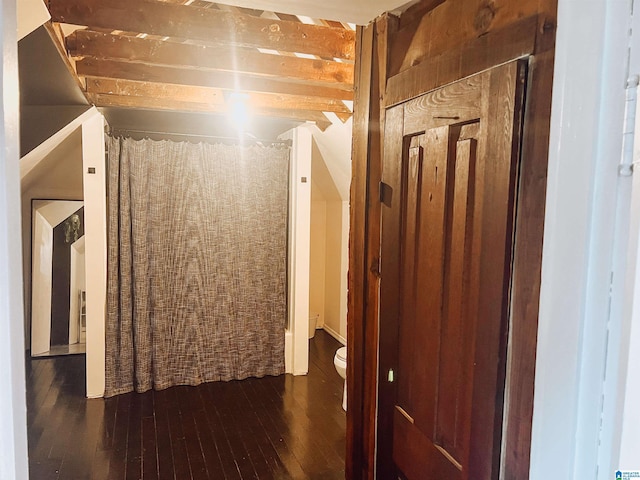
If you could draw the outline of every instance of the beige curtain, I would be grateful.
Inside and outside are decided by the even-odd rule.
[[[175,385],[196,385],[204,382],[283,374],[284,370],[284,332],[286,321],[286,261],[289,149],[285,147],[245,147],[216,144],[108,138],[109,179],[108,282],[106,337],[106,397],[135,390],[163,389]]]

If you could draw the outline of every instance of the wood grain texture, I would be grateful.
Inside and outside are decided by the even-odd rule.
[[[379,402],[379,425],[387,425],[393,417],[393,460],[408,478],[421,478],[417,471],[428,471],[437,476],[449,475],[451,464],[460,470],[453,478],[494,479],[499,469],[507,330],[508,323],[516,172],[519,155],[524,65],[513,62],[460,82],[461,86],[450,85],[392,110],[412,116],[411,125],[404,124],[394,144],[403,144],[402,153],[385,156],[385,169],[402,170],[400,206],[383,217],[383,232],[399,227],[398,239],[384,236],[381,254],[396,257],[400,251],[400,267],[383,264],[383,273],[392,272],[390,280],[383,274],[381,289],[381,328],[387,332],[400,326],[397,345],[381,342],[380,353],[391,358],[397,354],[396,409],[387,411],[387,400]],[[432,105],[439,105],[439,98],[449,98],[452,116],[438,118],[435,127]],[[387,450],[379,448],[380,469],[393,475]],[[423,172],[416,174],[414,151],[420,147],[424,149]],[[406,442],[425,443],[425,451],[412,460],[408,453],[413,447]],[[445,94],[447,90],[468,93],[457,97]],[[400,285],[396,286],[396,274],[400,275]],[[391,296],[385,295],[386,290],[396,292]],[[421,434],[427,443],[417,440]]]
[[[155,98],[164,97],[181,101],[205,104],[204,99],[211,98],[210,104],[218,105],[220,101],[224,101],[224,96],[220,90],[203,87],[187,87],[170,84],[159,84],[108,79],[96,79],[87,83],[88,93]],[[287,110],[292,111],[292,115],[296,115],[296,111],[333,112],[347,115],[351,115],[351,111],[342,100],[319,97],[296,95],[254,92],[248,92],[241,95],[245,104],[249,109],[262,110]],[[224,107],[229,108],[228,104]]]
[[[357,361],[349,364],[349,389],[362,396],[356,398],[348,416],[348,441],[347,470],[348,478],[373,479],[375,474],[376,402],[378,358],[376,348],[379,339],[378,322],[378,305],[380,265],[381,210],[379,184],[381,176],[383,143],[382,126],[385,113],[382,100],[386,87],[386,70],[388,62],[387,37],[396,29],[396,19],[388,15],[383,15],[358,35],[359,54],[356,71],[362,89],[356,91],[358,99],[354,105],[353,176],[351,191],[351,214],[352,221],[350,239],[349,296],[348,320],[349,356]]]
[[[405,30],[406,27],[416,22],[419,22],[424,15],[435,8],[446,0],[425,0],[416,3],[404,10],[400,16],[399,21],[399,26],[400,30]]]
[[[523,161],[519,180],[518,211],[514,252],[512,328],[507,403],[508,415],[505,428],[503,473],[507,479],[528,479],[539,288],[540,263],[542,242],[549,123],[557,6],[557,0],[511,2],[504,0],[483,3],[475,0],[447,0],[443,3],[425,0],[399,19],[400,31],[390,35],[391,60],[388,79],[377,79],[387,84],[383,102],[390,107],[439,87],[513,59],[532,54],[523,139]],[[380,355],[380,407],[384,407],[388,386],[383,375],[394,363]],[[382,416],[378,421],[378,449],[386,448],[389,429]],[[380,347],[392,340],[394,332],[381,326]],[[393,276],[383,252],[381,262],[383,271]],[[392,472],[384,472],[378,464],[378,478],[391,478]],[[380,297],[395,295],[383,289]],[[354,317],[350,321],[365,322],[364,318]],[[360,326],[350,324],[348,328],[358,331]],[[351,284],[359,285],[360,280],[350,279]],[[392,171],[382,174],[393,179]],[[394,147],[384,146],[390,154]],[[349,275],[365,275],[360,271]],[[457,10],[459,17],[450,13]],[[358,88],[368,88],[363,83]],[[372,119],[373,126],[379,119]]]
[[[275,20],[219,10],[144,0],[48,0],[49,8],[53,21],[108,29],[142,33],[246,47],[267,48],[282,51],[312,54],[322,57],[350,59],[354,59],[354,32],[341,28],[305,24],[298,22]]]
[[[415,264],[420,250],[419,231],[419,218],[422,178],[423,174],[424,148],[420,144],[410,149],[404,174],[405,180],[402,195],[402,202],[404,213],[404,221],[402,227],[402,263],[404,267],[401,273],[401,294],[400,315],[408,320],[400,326],[400,337],[404,340],[406,347],[398,352],[398,365],[411,365],[416,352],[415,342],[411,336],[407,339],[407,335],[413,335],[416,325],[416,307],[417,293],[416,279],[419,267]],[[398,396],[397,405],[401,406],[410,415],[415,415],[416,407],[422,400],[416,390],[408,375],[398,374]]]
[[[390,192],[389,198],[382,205],[382,223],[381,270],[384,274],[386,286],[380,290],[380,318],[393,318],[397,321],[380,322],[379,351],[378,412],[392,412],[397,398],[395,384],[387,382],[387,372],[391,369],[397,370],[398,365],[397,348],[399,333],[397,319],[397,313],[401,297],[400,287],[401,281],[399,266],[400,262],[399,249],[391,247],[400,244],[400,214],[402,194],[402,165],[397,159],[402,158],[404,145],[402,140],[404,131],[403,120],[403,106],[398,106],[386,111],[385,134],[384,167],[382,173],[382,180]],[[378,435],[376,459],[376,466],[379,478],[397,478],[393,465],[378,452],[392,453],[393,417],[387,414],[377,415],[377,427]]]
[[[30,478],[34,480],[123,479],[181,479],[242,480],[246,479],[275,480],[303,479],[318,480],[344,480],[345,415],[341,408],[343,382],[333,367],[333,357],[340,344],[320,330],[310,343],[309,376],[289,376],[207,384],[196,387],[183,386],[140,394],[127,394],[105,400],[84,398],[85,355],[33,360],[27,359],[27,401]]]
[[[386,88],[386,72],[389,59],[387,44],[388,38],[397,28],[397,18],[385,14],[375,21],[374,51],[372,67],[377,83],[373,83],[371,95],[372,102],[371,113],[372,118],[378,118],[378,124],[374,126],[370,135],[370,149],[368,175],[368,191],[371,192],[368,197],[366,260],[367,277],[365,342],[369,345],[379,344],[379,308],[380,278],[381,274],[380,263],[382,193],[380,182],[382,171],[382,157],[385,147],[382,127],[385,121],[385,112],[383,99]],[[363,412],[375,412],[378,404],[374,400],[377,390],[377,382],[373,380],[378,369],[378,358],[373,350],[367,349],[364,360],[367,371],[371,372],[364,383],[365,398]],[[369,480],[374,480],[376,424],[370,420],[364,422],[363,434],[366,441],[365,453],[369,470],[367,474]]]
[[[499,29],[493,30],[479,37],[471,39],[452,50],[436,55],[427,57],[413,67],[402,71],[389,78],[386,104],[390,106],[422,94],[457,80],[506,62],[532,54],[536,51],[540,18],[537,14],[523,19],[519,19],[514,23]]]
[[[475,335],[475,320],[469,312],[469,287],[474,281],[471,268],[475,200],[477,139],[456,140],[457,129],[453,129],[451,143],[455,142],[455,159],[453,176],[454,183],[450,190],[450,205],[448,209],[448,224],[445,231],[449,241],[449,249],[444,261],[444,296],[442,332],[440,341],[441,357],[437,388],[438,392],[435,419],[435,437],[438,445],[442,446],[460,465],[465,464],[465,455],[469,447],[465,428],[470,422],[468,405],[469,389],[464,387],[470,384],[469,371],[470,362],[467,353],[471,348],[470,341]]]
[[[173,111],[194,112],[221,114],[226,114],[230,111],[226,105],[208,105],[199,103],[165,100],[161,98],[108,95],[104,94],[87,94],[92,103],[99,107],[115,107],[137,109],[149,109]],[[252,108],[250,116],[289,119],[304,122],[314,122],[322,132],[331,125],[331,121],[322,112],[316,111],[294,110],[270,108]]]
[[[326,98],[337,100],[350,100],[354,97],[352,90],[331,86],[321,86],[278,79],[262,78],[219,71],[187,70],[178,67],[151,65],[112,60],[98,60],[90,58],[84,58],[76,63],[78,75],[88,77],[98,77],[146,82],[197,86],[222,89],[233,91],[241,91],[286,94]]]
[[[305,24],[293,15],[273,14],[268,18],[259,10],[224,6],[202,1],[195,2],[139,0],[108,0],[104,1],[50,0],[48,5],[53,21],[57,46],[89,102],[101,106],[184,112],[220,113],[218,90],[252,95],[252,103],[261,116],[270,116],[270,109],[279,114],[274,117],[315,122],[324,131],[331,122],[318,112],[333,112],[345,123],[351,116],[351,111],[341,100],[353,100],[355,32],[339,23]],[[72,32],[65,41],[59,22],[87,27]],[[257,94],[275,94],[279,97],[262,96]],[[92,78],[92,85],[86,85],[87,78]],[[290,116],[286,110],[296,110]]]
[[[508,28],[521,20],[538,14],[541,8],[537,0],[523,0],[516,2],[508,0],[494,0],[490,2],[483,0],[447,0],[429,11],[421,18],[398,32],[391,45],[391,55],[395,59],[389,70],[392,76],[417,65],[428,58],[434,58],[446,52],[453,52],[461,49],[460,47],[472,40],[481,38],[489,33]]]
[[[553,50],[548,50],[530,59],[529,65],[526,101],[522,134],[522,157],[518,186],[518,201],[514,243],[513,278],[509,352],[506,381],[508,390],[505,407],[508,413],[504,434],[504,479],[528,478],[530,459],[531,431],[534,393],[536,348],[544,222],[544,212],[549,143],[554,55]]]
[[[515,212],[515,186],[520,145],[520,129],[523,103],[524,63],[515,62],[490,70],[487,74],[489,124],[494,126],[488,129],[484,166],[478,175],[483,175],[481,251],[479,266],[479,276],[474,365],[476,365],[473,381],[472,418],[479,420],[472,423],[468,469],[479,478],[493,478],[500,469],[500,455],[502,435],[502,420],[504,397],[504,362],[507,350],[506,337],[509,320],[509,294],[511,285],[513,245],[512,241]],[[508,129],[500,126],[511,125]],[[492,452],[494,458],[488,458]]]
[[[350,221],[348,287],[347,334],[348,361],[347,366],[348,413],[347,418],[347,457],[346,472],[347,478],[358,479],[368,478],[368,471],[365,445],[369,442],[363,435],[365,422],[371,422],[371,414],[364,414],[363,405],[365,398],[364,382],[367,377],[364,358],[367,348],[365,344],[365,320],[366,272],[365,255],[366,243],[367,199],[369,187],[367,172],[369,160],[369,132],[371,101],[371,92],[374,80],[372,68],[374,50],[374,28],[370,25],[365,28],[357,26],[356,35],[356,50],[354,110],[352,149],[352,177],[350,191]]]
[[[86,77],[86,90],[88,94],[94,94],[154,98],[159,99],[168,98],[177,102],[185,102],[198,103],[205,107],[215,108],[215,106],[222,106],[225,102],[224,91],[217,88],[149,82],[140,82],[132,80],[94,77]]]
[[[419,326],[406,328],[400,320],[399,345],[412,344],[412,355],[403,361],[401,353],[398,366],[399,372],[410,382],[426,377],[437,378],[439,365],[444,279],[444,257],[446,244],[445,231],[445,207],[447,199],[447,188],[452,174],[449,170],[447,155],[449,139],[448,126],[427,130],[420,142],[425,150],[425,163],[420,186],[420,203],[417,210],[418,248],[415,283],[419,293],[415,299],[415,319],[411,323],[420,322]],[[437,383],[423,381],[412,384],[413,396],[410,414],[415,417],[416,426],[423,431],[433,432],[435,427],[435,410],[437,398]],[[399,381],[397,402],[402,406],[403,396],[403,384]],[[405,265],[401,264],[401,271]]]
[[[438,448],[429,442],[425,441],[425,438],[414,425],[402,421],[401,416],[396,409],[395,415],[393,435],[405,448],[394,450],[394,460],[408,478],[423,479],[427,473],[432,478],[441,478],[452,479],[459,478],[460,472],[458,468],[448,461]]]
[[[268,54],[245,48],[234,48],[188,43],[181,43],[150,38],[141,38],[133,36],[117,35],[87,30],[78,30],[66,38],[66,44],[72,57],[92,57],[98,59],[117,59],[148,64],[177,66],[228,71],[261,76],[295,79],[316,83],[327,82],[350,89],[353,83],[353,64],[341,62]]]
[[[166,102],[168,109],[172,102],[180,102],[191,103],[204,110],[228,109],[229,105],[225,103],[225,95],[220,89],[148,82],[139,82],[128,80],[87,77],[87,94],[92,95],[111,95],[131,98],[140,97],[148,99],[156,99],[160,102]],[[295,95],[248,92],[242,95],[245,104],[248,108],[257,110],[264,109],[284,110],[299,111],[333,112],[351,115],[351,110],[340,100],[326,98]]]
[[[429,94],[404,103],[405,116],[404,121],[404,129],[405,135],[421,131],[440,127],[453,123],[458,123],[479,118],[481,109],[481,96],[478,88],[482,81],[481,77],[475,76],[460,81]],[[425,119],[425,111],[429,112]]]

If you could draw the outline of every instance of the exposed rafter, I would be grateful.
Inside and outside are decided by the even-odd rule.
[[[166,66],[151,65],[112,60],[98,60],[90,58],[85,58],[76,63],[77,73],[82,76],[87,76],[111,78],[119,78],[138,81],[144,81],[219,88],[228,90],[301,95],[346,100],[351,100],[353,96],[353,91],[329,86],[323,86],[277,79],[257,78],[252,76],[230,72],[197,70]]]
[[[259,76],[278,77],[309,82],[329,82],[348,90],[352,88],[354,66],[350,63],[266,54],[253,49],[224,47],[199,44],[180,43],[147,38],[108,34],[87,30],[79,30],[68,36],[66,42],[70,55],[77,57],[89,57],[97,59],[117,59],[148,64],[178,66],[227,71],[232,71]]]
[[[130,81],[121,79],[87,78],[87,92],[91,94],[103,94],[152,98],[168,98],[191,103],[202,103],[208,105],[225,105],[225,94],[221,89],[205,87],[193,87],[160,83]],[[333,112],[337,114],[350,114],[350,110],[343,102],[339,100],[309,96],[282,94],[246,92],[242,94],[247,106],[253,109],[288,110],[302,110],[324,112]]]
[[[215,4],[207,1],[165,0],[47,0],[53,21],[79,26],[65,38],[60,28],[53,24],[62,50],[66,50],[68,63],[75,72],[89,101],[100,107],[136,108],[167,111],[223,113],[230,111],[230,98],[241,98],[254,115],[314,122],[323,129],[331,123],[324,113],[332,112],[344,122],[351,117],[350,108],[343,102],[353,99],[355,35],[353,30],[337,21],[313,20],[314,24],[303,23],[295,16]]]
[[[339,28],[304,24],[300,22],[267,19],[255,16],[218,10],[146,0],[48,0],[52,21],[88,26],[208,42],[224,45],[271,49],[281,51],[306,53],[328,58],[354,59],[355,35],[353,31]]]
[[[228,108],[224,105],[206,105],[202,103],[195,103],[176,100],[156,98],[101,94],[88,94],[88,96],[93,102],[102,106],[110,107],[138,108],[189,112],[228,113]],[[296,120],[303,122],[307,121],[314,122],[322,130],[326,129],[331,123],[323,113],[311,111],[278,109],[257,108],[252,110],[252,114],[256,116],[278,118]]]

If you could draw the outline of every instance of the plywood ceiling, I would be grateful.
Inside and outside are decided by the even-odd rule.
[[[48,6],[53,22],[50,28],[59,42],[61,49],[88,100],[96,106],[183,112],[226,113],[241,101],[254,115],[315,123],[322,129],[331,124],[327,114],[334,114],[344,122],[350,117],[353,94],[355,43],[354,25],[344,22],[219,4],[201,0],[48,0]]]

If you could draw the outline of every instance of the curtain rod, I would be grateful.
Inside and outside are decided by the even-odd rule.
[[[289,146],[293,143],[291,139],[282,140],[278,139],[263,139],[251,136],[246,138],[230,137],[211,135],[191,134],[172,132],[161,132],[144,130],[122,129],[113,128],[109,130],[108,134],[115,136],[119,134],[125,136],[131,136],[134,134],[161,136],[169,137],[176,136],[192,138],[197,138],[217,140],[224,142],[245,143],[245,142],[254,143],[281,144]]]

